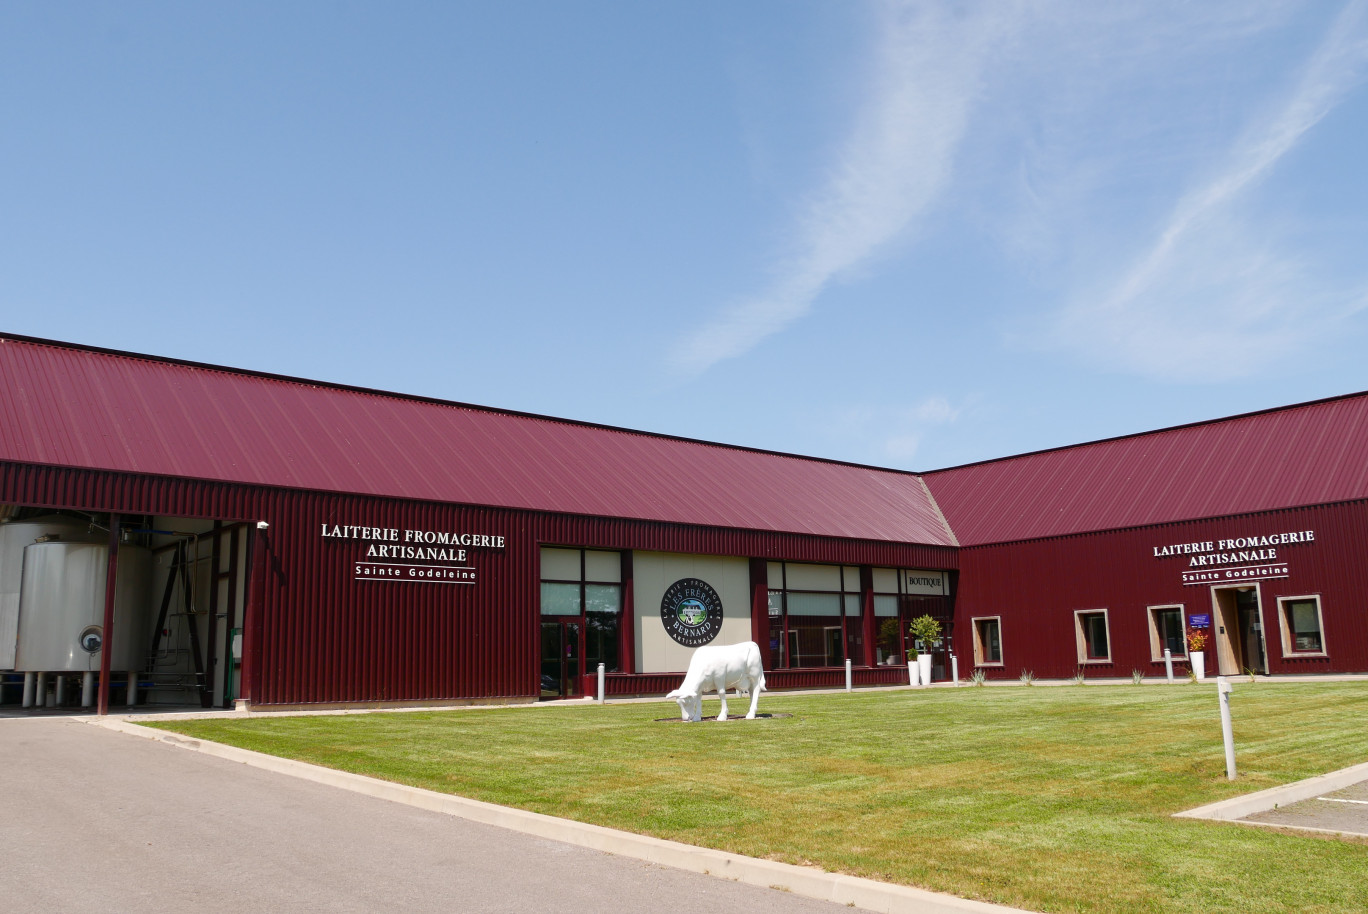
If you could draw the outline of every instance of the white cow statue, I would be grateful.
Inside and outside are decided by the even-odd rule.
[[[702,692],[715,691],[720,698],[721,708],[716,720],[727,721],[727,689],[734,688],[741,695],[749,693],[751,700],[746,719],[755,719],[760,691],[766,688],[759,647],[753,641],[731,645],[702,646],[695,650],[681,687],[669,693],[667,697],[677,700],[683,721],[702,721]]]

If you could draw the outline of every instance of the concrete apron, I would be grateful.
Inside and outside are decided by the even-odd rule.
[[[374,797],[595,850],[698,873],[889,914],[1027,914],[1018,909],[913,888],[684,844],[440,793],[144,727],[123,719],[84,717],[83,722],[186,749]]]
[[[1248,826],[1298,830],[1330,834],[1363,835],[1368,831],[1351,831],[1340,829],[1324,829],[1272,822],[1248,821],[1246,817],[1288,806],[1342,790],[1368,780],[1368,762],[1293,783],[1237,797],[1174,814],[1175,818],[1188,818],[1227,822]]]

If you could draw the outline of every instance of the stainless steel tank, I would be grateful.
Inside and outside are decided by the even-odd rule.
[[[24,549],[15,671],[27,672],[53,672],[99,670],[106,639],[102,630],[108,553],[108,543],[81,543],[56,540],[31,544]],[[113,640],[110,667],[113,671],[142,669],[149,645],[151,551],[137,546],[121,546],[118,557]]]
[[[23,558],[25,548],[45,536],[57,536],[65,540],[96,542],[102,534],[90,534],[88,521],[61,515],[52,515],[0,524],[0,670],[11,670],[15,668]]]

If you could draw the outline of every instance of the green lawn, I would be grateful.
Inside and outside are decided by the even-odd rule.
[[[1226,781],[1216,694],[1213,684],[932,689],[800,697],[766,693],[760,711],[794,716],[749,722],[659,723],[654,719],[678,715],[674,703],[175,722],[160,725],[186,734],[456,794],[670,839],[1045,911],[1156,912],[1368,911],[1368,843],[1169,818],[1174,812],[1368,760],[1368,683],[1250,683],[1240,680],[1232,700],[1240,779]]]

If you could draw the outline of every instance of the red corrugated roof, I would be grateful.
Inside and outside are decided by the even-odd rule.
[[[926,473],[925,480],[961,545],[1005,542],[1368,498],[1368,394],[1358,394],[1229,418]]]
[[[490,506],[920,544],[953,545],[953,538],[916,475],[612,428],[19,337],[0,336],[0,460]]]

